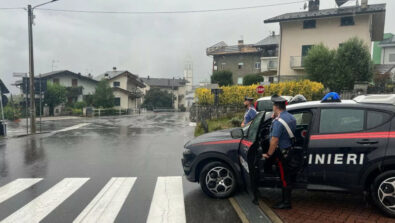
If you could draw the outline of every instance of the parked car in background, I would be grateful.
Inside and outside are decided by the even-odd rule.
[[[266,97],[262,97],[258,99],[257,99],[254,105],[257,111],[263,111],[270,112],[272,111],[273,103],[271,100],[271,96],[264,96]],[[288,101],[289,101],[294,97],[290,96],[281,96],[284,98]]]

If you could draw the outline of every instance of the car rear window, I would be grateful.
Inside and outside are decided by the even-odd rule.
[[[320,127],[319,129],[320,133],[334,133],[351,132],[362,131],[364,128],[364,115],[365,111],[360,109],[321,109],[320,123]]]
[[[257,102],[257,110],[260,111],[264,111],[269,112],[267,111],[272,111],[273,103],[271,100],[262,100]]]
[[[390,114],[384,112],[372,111],[368,111],[367,114],[367,129],[370,129],[378,126],[388,121],[390,117]]]

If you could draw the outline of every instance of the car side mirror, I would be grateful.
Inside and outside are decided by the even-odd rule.
[[[242,128],[235,128],[237,129],[233,129],[230,133],[232,138],[236,139],[241,138],[244,136],[244,133]]]

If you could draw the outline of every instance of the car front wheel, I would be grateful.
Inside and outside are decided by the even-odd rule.
[[[395,217],[395,171],[387,171],[377,176],[372,185],[372,188],[371,193],[373,201],[378,208],[387,215],[391,217]]]
[[[200,173],[199,180],[202,190],[209,196],[215,198],[226,198],[231,196],[235,192],[237,185],[234,172],[229,166],[222,162],[216,161],[207,164],[203,167]]]

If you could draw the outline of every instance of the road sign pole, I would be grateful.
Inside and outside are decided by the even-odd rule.
[[[32,32],[33,18],[33,13],[31,5],[28,5],[28,32],[29,52],[29,67],[30,87],[30,111],[31,121],[30,119],[31,134],[35,134],[36,132],[36,125],[35,120],[36,116],[35,111],[35,101],[34,80],[34,68],[33,47],[33,36]]]

